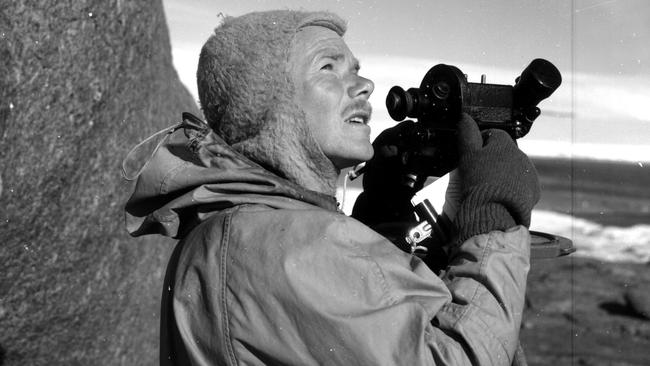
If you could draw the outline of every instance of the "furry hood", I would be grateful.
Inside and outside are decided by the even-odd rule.
[[[303,110],[294,102],[295,88],[290,78],[288,61],[292,43],[297,32],[308,26],[323,26],[342,36],[346,29],[345,22],[335,15],[327,12],[300,12],[287,10],[251,13],[236,18],[226,17],[203,47],[200,55],[197,76],[200,103],[210,127],[237,151],[282,177],[304,187],[333,195],[335,191],[335,181],[339,172],[324,154],[309,131]]]

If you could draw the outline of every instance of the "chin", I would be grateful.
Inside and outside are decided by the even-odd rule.
[[[361,160],[356,164],[363,162],[369,161],[374,155],[374,150],[372,146],[373,145],[369,145],[367,149],[365,150],[363,155],[362,156],[361,155],[359,160]]]
[[[332,160],[335,166],[340,170],[347,168],[352,167],[366,161],[370,160],[374,156],[374,151],[371,145],[369,145],[369,148],[363,149],[350,154],[344,157],[339,157]]]

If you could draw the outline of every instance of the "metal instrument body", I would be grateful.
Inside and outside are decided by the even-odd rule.
[[[422,189],[427,178],[431,176],[441,177],[455,168],[458,161],[456,143],[457,123],[462,112],[469,114],[481,130],[498,129],[506,131],[514,140],[526,135],[541,112],[537,104],[551,95],[561,84],[561,74],[553,64],[543,59],[534,59],[524,70],[513,85],[487,84],[483,75],[480,83],[468,82],[465,74],[455,66],[439,64],[431,68],[425,75],[419,87],[405,90],[398,86],[391,88],[386,99],[386,106],[391,117],[398,122],[408,118],[416,118],[417,122],[407,129],[403,129],[397,143],[404,169],[402,181],[406,189],[417,191]],[[424,200],[413,206],[419,222],[406,233],[405,240],[413,254],[426,257],[428,241],[446,243],[453,235],[451,222],[444,212],[437,212],[428,200]],[[571,240],[547,233],[531,232],[534,258],[547,258],[569,254],[574,251]]]
[[[455,66],[439,64],[431,68],[425,75],[419,88],[411,88],[406,91],[396,85],[390,90],[386,100],[387,109],[394,120],[401,121],[408,117],[417,119],[424,127],[438,131],[455,131],[460,112],[468,113],[476,122],[481,130],[495,128],[505,130],[515,139],[523,137],[528,133],[533,122],[541,114],[537,104],[551,95],[561,85],[561,74],[553,64],[543,59],[534,59],[516,80],[514,85],[487,84],[483,75],[480,83],[467,82],[467,77]]]

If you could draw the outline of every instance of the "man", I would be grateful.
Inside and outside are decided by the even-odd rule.
[[[134,235],[157,233],[181,239],[171,258],[166,277],[161,320],[161,365],[279,364],[292,365],[414,365],[511,364],[517,344],[529,259],[529,236],[525,226],[539,194],[534,168],[507,135],[494,130],[483,139],[469,117],[461,117],[459,177],[464,190],[457,223],[461,238],[441,279],[419,259],[403,252],[374,230],[338,211],[334,195],[337,176],[342,169],[374,157],[369,139],[370,97],[374,84],[359,75],[359,64],[342,39],[346,24],[334,14],[273,11],[225,19],[202,48],[197,75],[200,101],[210,128],[187,139],[179,130],[158,149],[141,173],[135,191],[126,206],[128,230]],[[367,200],[378,201],[391,190],[385,188],[365,192]]]

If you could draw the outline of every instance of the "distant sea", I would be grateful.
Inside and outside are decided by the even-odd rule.
[[[542,189],[542,197],[533,216],[532,229],[555,233],[572,239],[578,250],[576,255],[593,257],[611,261],[650,262],[650,164],[639,161],[610,161],[587,159],[546,158],[532,158],[539,173]],[[649,159],[650,155],[638,159]]]

